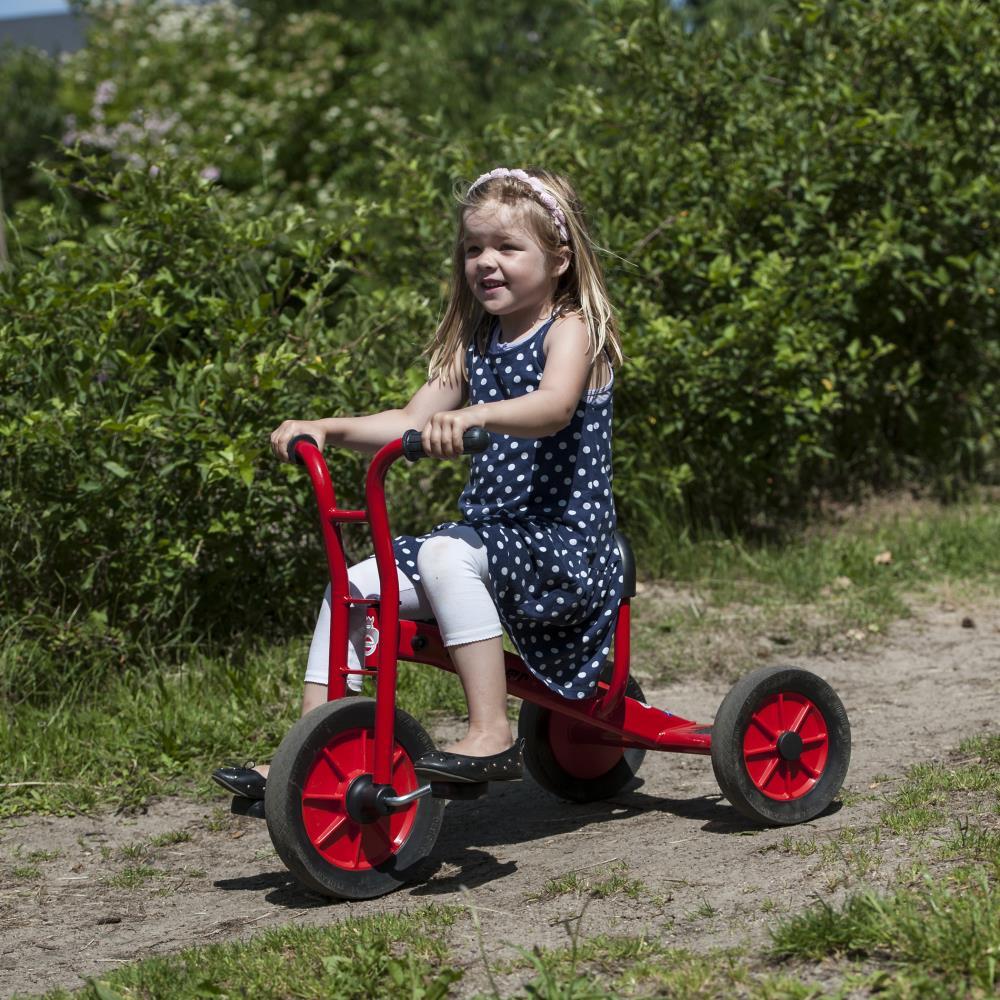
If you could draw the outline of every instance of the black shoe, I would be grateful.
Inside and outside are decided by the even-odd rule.
[[[266,818],[265,815],[265,799],[252,799],[240,796],[234,796],[231,802],[230,812],[235,815],[239,815],[262,819]]]
[[[434,782],[478,783],[490,781],[517,780],[523,776],[523,739],[519,739],[509,749],[497,754],[483,757],[470,756],[442,751],[432,751],[414,761],[415,770],[421,779]]]
[[[215,782],[236,796],[257,800],[261,800],[265,798],[266,777],[253,769],[254,761],[248,761],[244,766],[228,765],[214,771],[211,776]]]

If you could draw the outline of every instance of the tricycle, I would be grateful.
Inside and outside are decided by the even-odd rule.
[[[327,702],[300,719],[282,740],[271,765],[262,807],[270,836],[280,858],[302,885],[323,896],[356,900],[376,897],[422,877],[441,829],[445,800],[477,798],[488,791],[489,783],[421,782],[413,762],[435,748],[421,723],[396,706],[397,668],[400,659],[452,671],[451,660],[433,621],[400,620],[398,584],[385,493],[385,479],[390,466],[403,456],[413,462],[423,457],[419,432],[411,431],[377,451],[366,472],[365,509],[340,509],[327,466],[315,441],[303,434],[290,443],[288,455],[305,467],[314,489],[331,586],[331,636]],[[517,653],[504,653],[508,694],[521,699],[518,728],[528,772],[542,788],[568,801],[585,802],[610,798],[631,784],[648,750],[709,755],[721,792],[737,811],[757,824],[779,826],[805,822],[826,811],[841,789],[850,761],[851,735],[847,712],[831,686],[815,674],[793,667],[766,667],[747,674],[727,693],[711,725],[694,722],[649,704],[629,669],[630,603],[636,591],[636,567],[628,540],[619,532],[616,537],[624,568],[625,588],[615,627],[612,662],[594,697],[581,701],[563,699],[534,678]],[[341,526],[352,523],[368,525],[382,585],[377,599],[351,596]],[[367,636],[361,670],[349,670],[347,656],[349,609],[366,604]],[[374,697],[347,694],[347,676],[357,672],[374,679]],[[472,428],[462,440],[467,454],[487,450],[490,435],[481,428]],[[262,804],[234,798],[232,811],[253,814]]]

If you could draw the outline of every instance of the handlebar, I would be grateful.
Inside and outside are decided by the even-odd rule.
[[[463,450],[465,454],[481,453],[488,449],[490,442],[489,432],[481,427],[472,427],[463,433]],[[422,447],[420,431],[412,429],[405,432],[401,438],[403,454],[409,461],[414,462],[422,458],[427,457]]]
[[[482,453],[488,449],[490,442],[489,432],[481,427],[473,427],[463,433],[463,451],[467,454]],[[403,455],[412,463],[427,456],[423,450],[420,432],[414,429],[405,431],[401,439]],[[298,444],[307,443],[318,449],[318,442],[309,434],[300,434],[291,439],[287,448],[287,453],[291,461],[300,465],[305,464],[297,451]]]
[[[307,443],[311,445],[315,448],[318,448],[318,443],[311,435],[305,434],[301,434],[293,437],[289,442],[287,449],[287,453],[290,460],[296,464],[303,465],[304,463],[302,459],[298,454],[296,448],[299,443]]]

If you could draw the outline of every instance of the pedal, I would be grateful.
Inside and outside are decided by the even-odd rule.
[[[441,799],[470,800],[479,798],[488,793],[489,782],[480,782],[470,783],[464,782],[432,781],[430,784],[432,797]]]
[[[263,819],[265,818],[265,803],[263,799],[253,799],[242,796],[233,796],[231,804],[231,813],[237,815],[250,816],[248,817]]]

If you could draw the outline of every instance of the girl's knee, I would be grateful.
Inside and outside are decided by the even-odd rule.
[[[417,568],[423,580],[435,579],[443,575],[452,573],[458,568],[473,564],[474,560],[470,544],[462,538],[443,534],[431,536],[422,543],[417,555]]]

